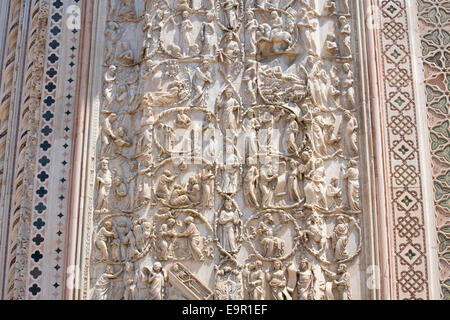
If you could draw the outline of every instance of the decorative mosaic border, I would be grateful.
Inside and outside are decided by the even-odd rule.
[[[390,242],[390,258],[392,265],[392,298],[401,300],[406,299],[430,299],[430,294],[427,259],[428,250],[426,239],[424,200],[422,192],[423,182],[418,135],[417,105],[415,99],[414,75],[409,37],[408,4],[407,0],[386,0],[377,2],[380,15],[380,25],[377,33],[382,75],[380,82],[383,103],[384,121],[382,142],[386,153],[387,191],[387,199],[389,216],[388,223]]]
[[[441,292],[441,299],[450,300],[450,181],[450,116],[449,111],[450,103],[450,3],[445,0],[417,0],[417,4],[424,68],[428,118],[430,133],[433,175],[434,195],[439,246],[439,256]]]
[[[50,2],[50,12],[47,55],[43,83],[43,97],[41,109],[41,129],[38,141],[39,150],[37,156],[37,161],[32,219],[32,228],[30,234],[30,252],[28,283],[28,299],[62,299],[64,289],[62,285],[66,270],[64,263],[67,214],[67,204],[70,181],[71,151],[71,145],[78,62],[78,52],[80,37],[79,27],[72,28],[68,23],[70,17],[78,12],[71,12],[76,8],[81,8],[81,0],[56,0]]]

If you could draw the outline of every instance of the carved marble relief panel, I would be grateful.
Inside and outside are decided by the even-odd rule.
[[[369,297],[364,270],[368,267],[364,249],[372,231],[364,228],[370,218],[362,184],[369,172],[361,172],[368,153],[363,148],[361,128],[363,103],[358,44],[358,4],[350,1],[282,0],[247,1],[241,0],[109,0],[97,6],[101,35],[96,50],[103,55],[96,58],[93,82],[95,94],[91,120],[84,250],[83,299],[276,299],[280,300],[339,299],[363,299]]]

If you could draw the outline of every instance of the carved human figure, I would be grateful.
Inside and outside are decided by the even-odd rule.
[[[342,204],[342,192],[341,188],[339,184],[339,179],[336,177],[332,177],[330,184],[328,187],[327,196],[331,199],[332,205],[335,208],[340,208]]]
[[[184,221],[185,227],[186,227],[185,231],[177,235],[178,237],[183,238],[187,238],[189,248],[194,259],[200,261],[204,261],[204,256],[201,250],[202,242],[202,238],[200,232],[196,226],[194,222],[194,217],[188,216]]]
[[[345,132],[345,143],[347,152],[352,155],[357,154],[359,150],[358,145],[358,129],[359,129],[357,120],[352,114],[352,113],[347,111],[344,115],[344,120],[346,121]]]
[[[221,1],[221,6],[223,9],[225,14],[226,26],[229,29],[233,30],[237,27],[238,21],[238,14],[237,12],[239,4],[236,0],[223,0],[225,1]]]
[[[214,195],[215,185],[214,187],[215,176],[213,170],[213,168],[211,164],[206,164],[205,168],[202,170],[203,192],[203,204],[208,208],[213,208],[214,206]]]
[[[250,9],[248,9],[246,13],[247,21],[248,21],[246,25],[245,26],[245,37],[246,41],[247,49],[246,53],[249,55],[256,55],[257,51],[257,41],[256,34],[259,27],[259,23],[258,22],[254,17],[254,12]]]
[[[105,31],[105,38],[107,39],[106,43],[105,54],[105,64],[110,64],[111,62],[115,57],[116,42],[120,39],[124,31],[125,30],[121,28],[119,24],[113,21],[111,21],[107,23],[107,28]]]
[[[114,195],[120,199],[122,199],[126,197],[128,193],[127,188],[125,184],[121,178],[117,176],[116,175],[113,179],[114,189]]]
[[[125,287],[124,300],[136,300],[137,296],[137,282],[136,271],[135,271],[133,263],[129,262],[128,261],[125,265],[124,283]]]
[[[143,109],[143,115],[141,119],[141,123],[139,128],[141,131],[138,137],[138,139],[135,145],[135,156],[146,155],[151,155],[153,151],[153,132],[154,116],[153,111],[151,107],[147,107]]]
[[[313,248],[313,252],[321,257],[321,259],[325,260],[325,250],[326,246],[327,236],[326,232],[327,232],[325,223],[322,217],[315,212],[308,219],[306,224],[306,228],[303,234],[304,239],[306,242],[309,238],[319,247],[316,249]]]
[[[207,161],[209,163],[213,163],[216,159],[216,127],[214,126],[213,117],[209,114],[207,114],[205,118],[207,124],[203,129],[203,140],[206,144],[206,145],[203,150],[203,159]]]
[[[252,165],[248,170],[244,178],[244,192],[247,205],[251,208],[258,208],[259,206],[259,202],[257,193],[259,178],[260,176],[258,168],[256,165]]]
[[[297,291],[299,300],[314,300],[314,285],[315,277],[310,265],[309,261],[305,258],[300,261],[299,269],[297,273],[298,277],[297,286]]]
[[[240,52],[240,47],[237,41],[235,40],[232,32],[229,32],[225,37],[225,44],[223,48],[219,52],[219,62],[224,64],[225,73],[227,78],[231,78],[234,72],[233,67],[238,61],[239,56],[241,51]]]
[[[119,61],[126,65],[129,65],[134,64],[134,54],[128,42],[122,42],[120,46],[121,47],[121,51],[117,58]]]
[[[338,268],[336,273],[330,271],[322,267],[322,269],[327,276],[327,277],[331,279],[331,282],[328,282],[327,285],[326,296],[327,300],[352,300],[351,293],[351,286],[350,282],[351,280],[351,276],[347,269],[347,266],[344,264],[339,264]],[[333,289],[337,290],[339,294],[338,296],[334,296]]]
[[[118,236],[114,230],[113,225],[111,221],[106,221],[104,224],[97,233],[96,239],[95,243],[97,248],[99,249],[101,257],[101,260],[104,261],[109,259],[108,244],[108,240],[111,239],[116,239]]]
[[[260,301],[264,299],[264,283],[265,279],[264,272],[262,269],[262,261],[255,261],[249,265],[249,272],[247,278],[247,290],[250,300]]]
[[[261,122],[264,127],[263,132],[262,130],[262,135],[259,140],[260,144],[260,149],[268,155],[274,152],[278,151],[278,145],[274,141],[274,132],[277,124],[285,114],[285,111],[282,109],[275,117],[275,107],[271,106],[268,110],[265,111],[262,117]]]
[[[348,166],[346,170],[344,168],[343,179],[347,181],[347,191],[348,205],[351,210],[356,211],[360,211],[359,190],[360,186],[359,181],[359,170],[357,166],[357,162],[354,160],[350,160]]]
[[[342,53],[342,57],[348,59],[352,58],[351,41],[351,28],[346,17],[342,15],[339,19],[339,23],[341,27],[340,32],[342,39],[343,46]]]
[[[298,154],[299,152],[299,147],[297,144],[297,137],[299,133],[299,126],[296,120],[296,116],[294,114],[290,114],[288,118],[288,125],[285,132],[285,143],[287,150],[288,153],[294,154]]]
[[[349,226],[344,217],[342,216],[338,216],[336,225],[330,238],[332,243],[332,246],[334,253],[335,260],[338,261],[344,260],[349,258],[349,254],[347,250],[347,245],[349,241]]]
[[[313,206],[319,206],[326,210],[328,209],[328,205],[326,196],[327,192],[327,187],[325,179],[325,168],[322,159],[317,159],[311,158],[309,167],[311,169],[306,177],[307,181],[305,187],[306,204]]]
[[[260,189],[262,197],[261,207],[266,209],[267,208],[273,207],[274,192],[274,188],[272,182],[276,180],[279,177],[274,172],[271,159],[267,158],[265,163],[262,167],[260,171],[261,182],[260,183]]]
[[[326,55],[330,57],[334,57],[338,56],[339,52],[339,49],[336,40],[336,36],[332,33],[328,33],[326,39],[325,43],[324,48]]]
[[[100,127],[101,135],[101,152],[100,152],[102,156],[110,155],[111,152],[113,148],[113,144],[117,137],[113,130],[113,124],[117,121],[118,117],[115,113],[112,113],[104,120]]]
[[[104,110],[109,110],[109,109],[111,105],[114,100],[114,90],[116,78],[117,77],[116,73],[117,67],[113,65],[111,65],[105,74],[104,79],[104,87],[103,91],[104,101],[103,106]]]
[[[239,236],[239,225],[242,223],[239,214],[234,206],[233,202],[229,200],[226,200],[223,208],[219,214],[217,222],[218,226],[217,229],[217,233],[218,239],[223,249],[229,252],[235,252],[237,249],[237,243]]]
[[[177,176],[172,174],[169,170],[165,170],[161,176],[158,179],[156,183],[156,188],[155,192],[157,197],[159,198],[168,200],[170,193],[169,185],[173,182],[174,182],[177,177]]]
[[[118,16],[125,19],[135,19],[136,17],[136,9],[135,5],[134,0],[122,0],[119,2],[121,2],[117,9],[118,9]]]
[[[152,173],[151,172],[153,164],[151,156],[146,155],[141,158],[141,163],[140,161],[137,174],[138,196],[138,203],[146,203],[150,201],[152,197],[151,184]]]
[[[207,93],[206,86],[213,83],[209,63],[204,62],[200,66],[195,69],[192,81],[192,86],[194,90],[194,98],[192,99],[192,103],[197,105],[201,107],[206,107],[206,99]]]
[[[300,183],[302,179],[302,175],[301,171],[299,167],[300,166],[298,162],[294,160],[291,160],[289,164],[290,169],[288,177],[287,185],[289,198],[293,203],[297,203],[301,201],[301,196]]]
[[[305,43],[308,53],[312,55],[317,55],[317,45],[316,38],[315,34],[319,26],[318,21],[312,13],[305,11],[307,10],[303,8],[299,10],[299,14],[300,21],[297,25],[300,32],[301,39]]]
[[[174,184],[173,189],[170,196],[169,203],[171,205],[175,207],[186,206],[190,204],[190,202],[189,198],[187,194],[187,188],[180,184]]]
[[[192,39],[193,24],[192,23],[190,19],[190,16],[189,11],[186,10],[182,12],[182,21],[179,25],[180,29],[180,40],[179,38],[180,44],[179,42],[180,48],[185,51],[184,52],[185,55],[193,54],[197,53],[198,49],[198,45],[196,45]]]
[[[270,213],[264,215],[264,221],[260,222],[256,230],[257,235],[261,238],[260,243],[263,249],[263,256],[267,258],[281,257],[284,253],[285,247],[285,241],[278,237],[274,236],[274,225],[275,223]]]
[[[271,273],[267,272],[266,277],[269,282],[269,285],[271,289],[274,300],[293,300],[289,292],[288,293],[287,284],[286,271],[281,261],[277,260],[274,263],[273,270]]]
[[[155,262],[152,268],[144,267],[148,274],[146,281],[146,283],[150,286],[149,290],[149,294],[150,300],[163,300],[166,277],[165,273],[160,262]]]
[[[109,202],[109,198],[112,185],[113,181],[112,173],[109,167],[109,161],[105,159],[100,162],[100,170],[97,176],[98,189],[97,194],[97,198],[96,209],[102,211],[107,210]]]
[[[354,79],[353,72],[352,72],[350,64],[346,63],[343,65],[343,69],[346,75],[345,79],[343,80],[342,87],[343,95],[346,99],[347,104],[349,108],[354,108],[356,104],[355,103],[355,94],[353,84],[354,86]]]
[[[248,97],[252,104],[256,104],[257,84],[257,75],[256,66],[253,64],[249,64],[246,70],[245,71],[242,81],[247,84],[245,90]]]
[[[282,17],[275,10],[271,12],[271,34],[270,38],[273,44],[274,52],[281,52],[285,48],[289,46],[292,42],[292,35],[285,31],[284,30]]]
[[[188,197],[191,203],[194,204],[200,204],[201,200],[201,190],[200,177],[196,175],[193,175],[189,177],[187,192],[188,190]]]
[[[307,60],[308,66],[312,69],[308,77],[309,83],[308,81],[308,86],[310,90],[313,104],[323,110],[327,108],[328,90],[325,89],[327,85],[323,80],[323,73],[322,75],[323,67],[323,62],[320,60],[315,61],[315,59],[310,56]]]
[[[222,191],[223,193],[232,194],[236,193],[238,191],[239,181],[239,176],[242,170],[239,160],[235,154],[227,154],[227,161],[226,165],[222,165],[221,168],[223,172],[223,176]]]
[[[255,110],[249,110],[247,121],[245,123],[245,133],[248,158],[249,164],[256,164],[256,160],[259,150],[258,136],[257,133],[261,127],[260,121],[256,114]]]
[[[235,137],[238,133],[238,115],[240,106],[236,99],[233,98],[233,91],[231,88],[227,88],[224,93],[224,99],[222,103],[223,113],[223,128],[225,133],[234,135]]]
[[[95,287],[94,291],[93,300],[109,300],[112,296],[113,293],[112,280],[117,278],[123,273],[123,268],[118,272],[114,274],[113,266],[107,265],[104,272],[95,283]]]
[[[342,10],[344,14],[350,14],[350,11],[349,0],[341,0],[342,2]]]
[[[208,12],[206,16],[206,20],[202,23],[200,31],[200,37],[203,45],[202,50],[202,54],[207,57],[214,57],[218,50],[215,26],[214,22],[215,16],[213,12]]]
[[[161,260],[166,261],[174,258],[174,253],[173,248],[176,238],[177,233],[176,228],[176,220],[171,218],[166,222],[168,223],[162,225],[160,229],[158,234],[160,238],[159,247],[161,251],[161,257],[160,255]]]

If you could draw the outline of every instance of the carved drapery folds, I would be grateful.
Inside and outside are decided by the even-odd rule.
[[[98,112],[98,132],[91,180],[93,197],[89,214],[92,223],[87,244],[89,255],[84,275],[84,298],[101,299],[346,299],[366,297],[360,274],[363,235],[360,166],[361,155],[359,139],[360,100],[356,74],[355,20],[347,1],[327,1],[322,9],[315,1],[248,1],[238,0],[216,1],[145,1],[109,0],[107,8],[100,106]]]

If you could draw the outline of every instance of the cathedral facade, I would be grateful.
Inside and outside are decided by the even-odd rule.
[[[360,300],[449,299],[450,129],[449,111],[450,7],[446,0],[101,0],[9,0],[0,2],[0,299],[13,300]]]

